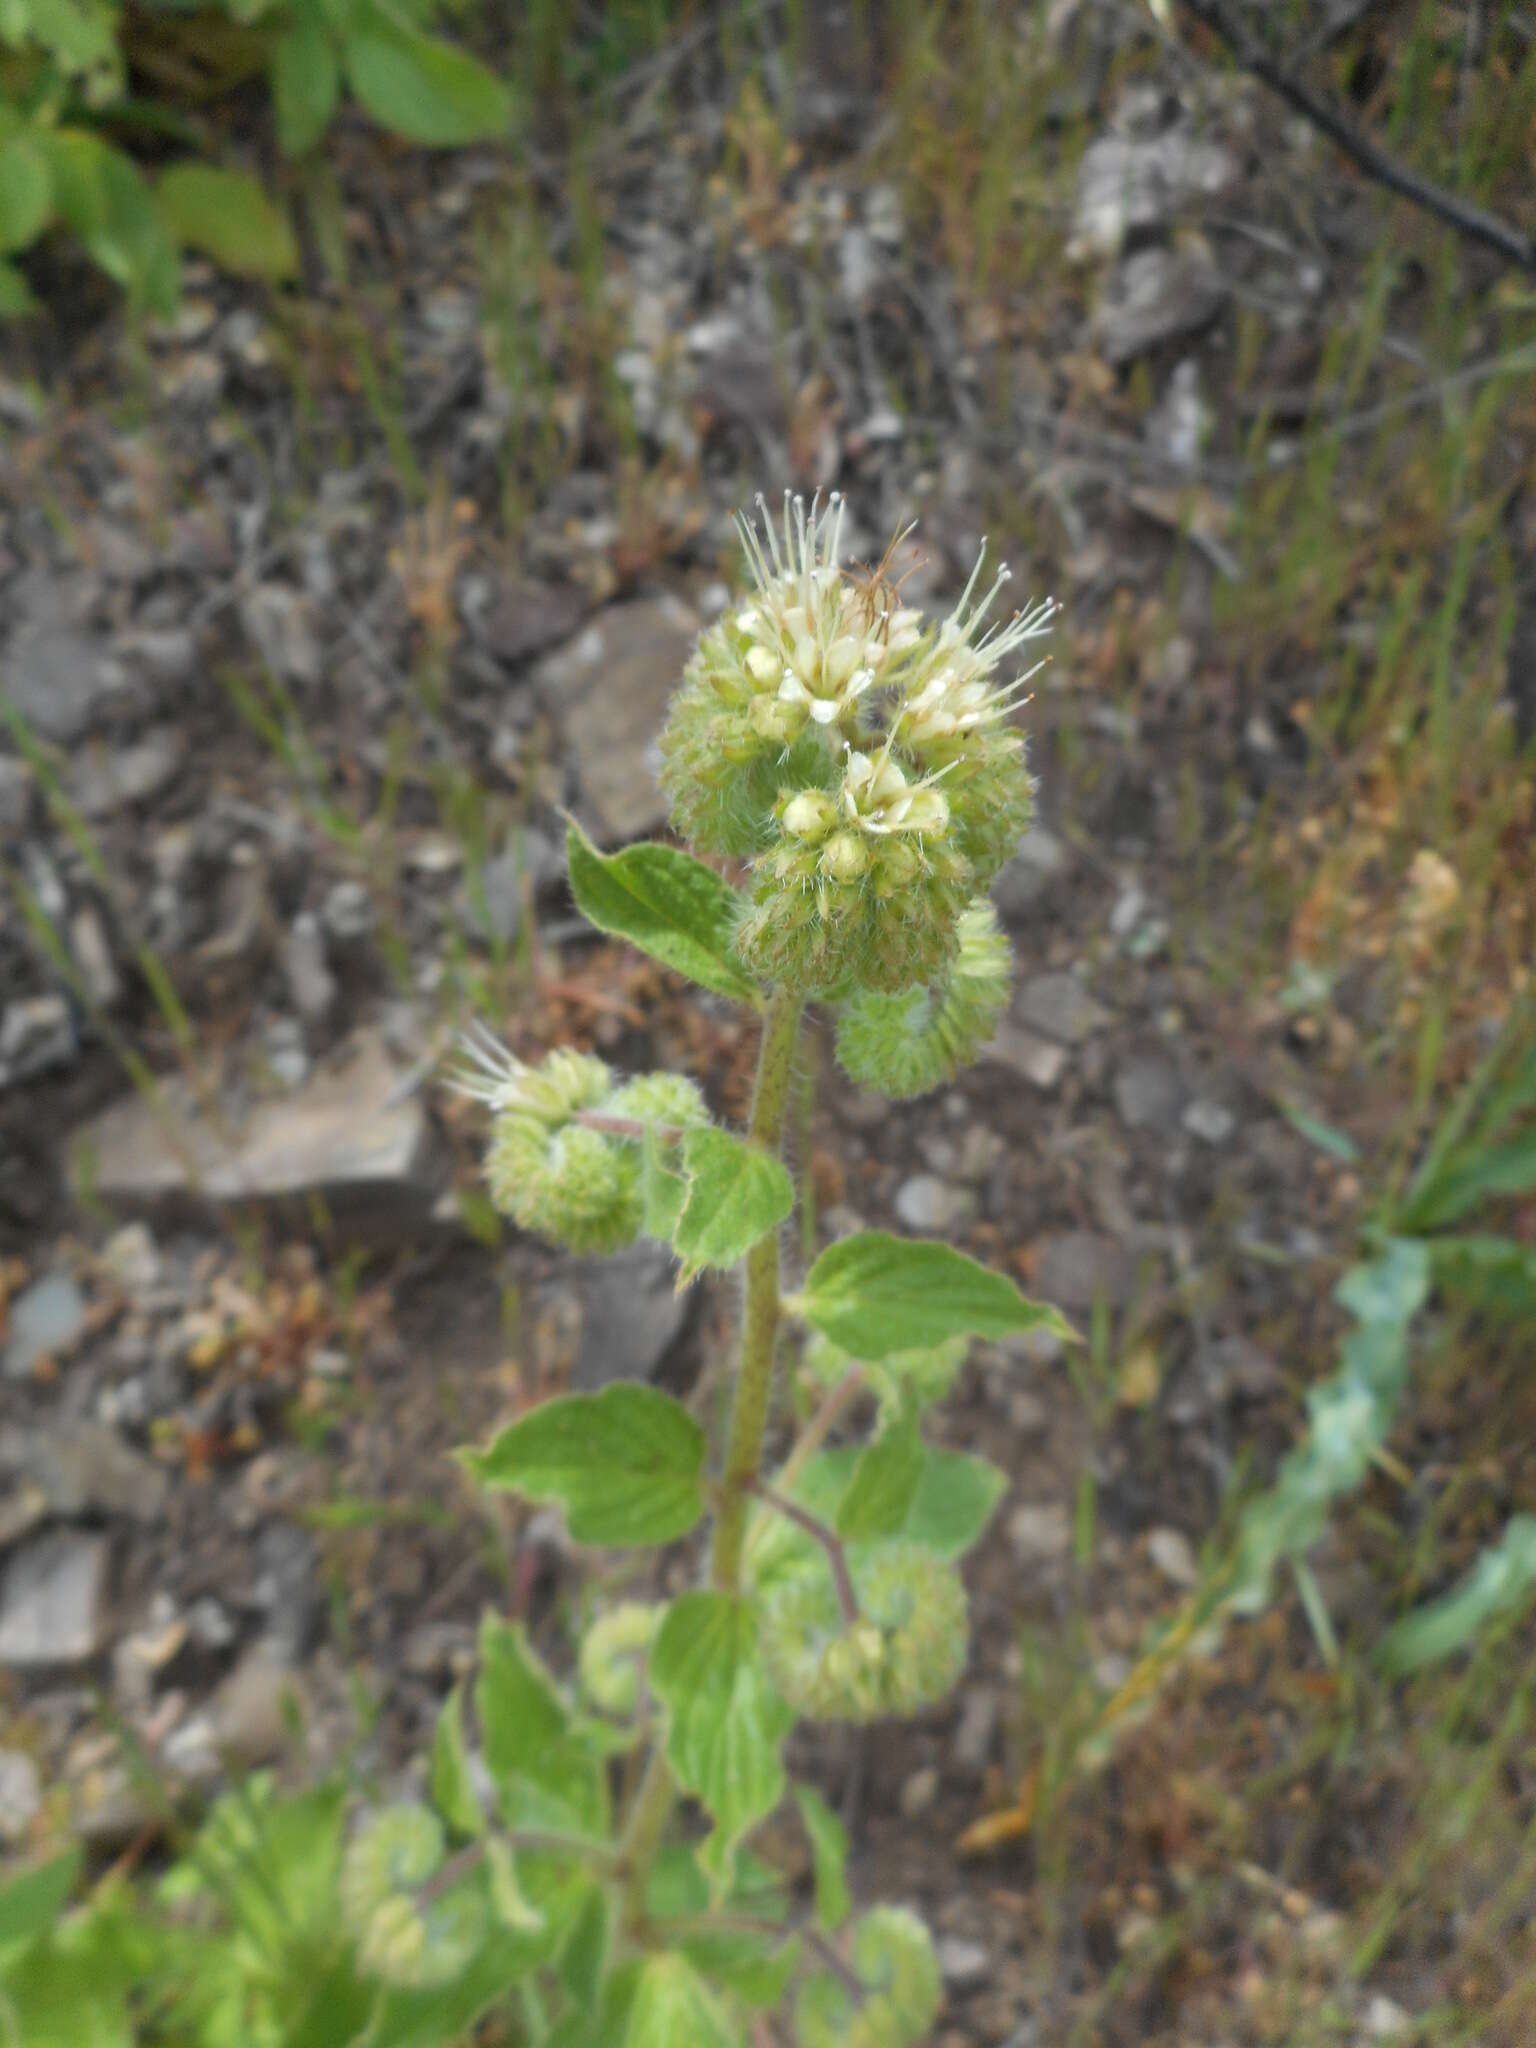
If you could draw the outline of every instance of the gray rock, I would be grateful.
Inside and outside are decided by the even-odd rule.
[[[0,837],[18,837],[25,832],[31,816],[33,788],[32,773],[24,762],[11,756],[0,756]]]
[[[1182,1590],[1191,1589],[1199,1583],[1199,1565],[1189,1538],[1173,1527],[1164,1526],[1153,1529],[1147,1536],[1147,1551],[1152,1564],[1170,1584]]]
[[[1105,281],[1090,330],[1106,361],[1121,366],[1167,341],[1198,333],[1208,325],[1225,303],[1229,288],[1209,260],[1189,252],[1149,247],[1125,258]]]
[[[105,1603],[109,1550],[105,1536],[62,1529],[39,1536],[11,1555],[0,1578],[0,1665],[21,1672],[82,1664],[96,1656],[105,1643]]]
[[[1039,1564],[1058,1561],[1068,1555],[1072,1542],[1071,1522],[1066,1507],[1059,1503],[1036,1503],[1021,1506],[1008,1518],[1007,1531],[1010,1543],[1019,1561],[1025,1564]]]
[[[1110,1013],[1090,995],[1075,975],[1064,972],[1048,972],[1031,977],[1020,990],[1014,1006],[1020,1021],[1027,1027],[1066,1046],[1079,1045],[1110,1022]]]
[[[321,650],[313,628],[308,600],[301,592],[284,584],[260,584],[246,595],[240,605],[240,620],[261,661],[278,678],[307,687],[319,682],[322,671]]]
[[[148,731],[138,741],[115,749],[89,750],[78,762],[73,779],[76,804],[88,819],[101,819],[117,811],[148,802],[170,785],[182,766],[186,745],[178,729],[163,725]]]
[[[35,1282],[10,1304],[9,1336],[4,1355],[5,1377],[19,1381],[29,1376],[39,1359],[67,1352],[82,1334],[86,1318],[86,1303],[74,1280],[65,1273],[52,1273]]]
[[[376,922],[376,913],[372,899],[364,885],[356,880],[342,880],[333,885],[326,898],[320,914],[327,932],[340,943],[350,944],[363,940],[371,933]]]
[[[990,1956],[984,1945],[955,1935],[944,1935],[936,1942],[936,1955],[945,1983],[956,1990],[973,1988],[986,1980],[990,1971]]]
[[[606,608],[575,640],[542,663],[536,675],[540,689],[559,714],[576,758],[589,823],[605,842],[640,836],[663,823],[666,814],[654,771],[652,748],[671,696],[678,687],[700,627],[697,615],[675,598],[664,596]]]
[[[509,665],[518,665],[559,645],[575,632],[590,604],[577,585],[518,580],[496,584],[477,605],[468,602],[468,593],[461,589],[461,604],[477,637],[497,659]]]
[[[1044,896],[1050,885],[1066,868],[1068,859],[1066,850],[1059,839],[1042,826],[1035,826],[1023,836],[1014,855],[997,877],[991,893],[1000,913],[1005,919],[1020,915]]]
[[[9,1464],[18,1465],[44,1494],[53,1513],[63,1516],[116,1515],[151,1524],[163,1513],[169,1487],[168,1476],[101,1423],[82,1420],[57,1423],[8,1436],[3,1448]]]
[[[159,1284],[162,1269],[159,1251],[148,1228],[141,1222],[126,1225],[116,1231],[102,1248],[101,1261],[108,1274],[126,1293],[135,1298],[148,1293]]]
[[[1236,1119],[1233,1113],[1222,1105],[1206,1098],[1197,1098],[1186,1106],[1182,1119],[1184,1129],[1204,1143],[1214,1147],[1224,1145],[1231,1137],[1236,1127]]]
[[[0,1086],[16,1082],[35,1074],[71,1064],[77,1053],[78,1043],[68,1004],[61,995],[43,994],[11,1002],[0,1016]]]
[[[174,1078],[161,1083],[181,1144],[172,1145],[159,1119],[138,1095],[124,1100],[76,1132],[71,1149],[100,1202],[138,1210],[204,1208],[212,1204],[305,1202],[317,1196],[354,1222],[367,1218],[389,1227],[426,1220],[436,1193],[430,1174],[430,1132],[424,1105],[416,1093],[398,1097],[400,1075],[375,1034],[364,1031],[351,1039],[336,1060],[293,1095],[228,1112],[219,1131],[210,1128],[189,1088]]]
[[[295,919],[284,949],[283,966],[289,992],[301,1019],[313,1029],[321,1028],[333,1013],[338,993],[336,980],[329,967],[321,921],[312,913],[305,912]]]
[[[1039,1298],[1068,1309],[1090,1310],[1101,1297],[1114,1306],[1124,1305],[1135,1280],[1135,1260],[1116,1240],[1087,1231],[1069,1231],[1048,1236],[1036,1243],[1034,1259],[1034,1291]]]
[[[188,1633],[199,1648],[211,1654],[217,1654],[228,1648],[236,1639],[237,1631],[235,1623],[222,1603],[211,1595],[204,1595],[193,1602],[187,1612]]]
[[[1146,893],[1138,882],[1132,881],[1119,894],[1110,914],[1109,928],[1112,935],[1120,939],[1129,938],[1141,921],[1147,907]]]
[[[1001,1702],[997,1689],[989,1685],[977,1685],[967,1689],[962,1699],[959,1719],[952,1741],[952,1752],[955,1766],[973,1779],[982,1777],[990,1761],[1001,1717]]]
[[[929,1765],[921,1767],[912,1773],[902,1786],[899,1800],[901,1812],[906,1819],[914,1820],[929,1812],[936,1802],[940,1788],[940,1774],[936,1766]]]
[[[953,1186],[935,1175],[924,1173],[909,1178],[898,1191],[894,1206],[899,1219],[914,1231],[931,1234],[946,1234],[975,1212],[976,1200],[973,1190]]]
[[[113,686],[114,674],[98,641],[79,626],[82,592],[40,569],[27,572],[10,594],[20,616],[0,659],[0,691],[41,736],[63,743],[74,741],[87,729],[100,698]]]
[[[1154,1056],[1131,1060],[1117,1072],[1112,1086],[1121,1120],[1132,1129],[1170,1131],[1176,1127],[1182,1098],[1182,1089],[1176,1072],[1168,1062]]]
[[[577,1261],[570,1276],[582,1317],[571,1379],[576,1390],[595,1391],[615,1380],[646,1380],[656,1372],[685,1328],[693,1296],[675,1292],[675,1266],[667,1247],[645,1241],[612,1258]]]
[[[121,999],[122,982],[102,918],[94,905],[88,903],[80,906],[70,921],[71,948],[87,993],[94,1004],[102,1010],[112,1010]]]
[[[124,636],[118,644],[121,655],[147,683],[160,690],[176,690],[190,682],[198,671],[200,656],[197,636],[186,627],[142,628]]]
[[[278,1648],[267,1642],[257,1642],[244,1654],[214,1695],[210,1715],[217,1753],[241,1765],[252,1766],[272,1760],[286,1745],[291,1710],[303,1711],[304,1691],[300,1678]]]
[[[1013,1069],[1043,1093],[1049,1093],[1056,1087],[1067,1065],[1069,1056],[1063,1047],[1006,1020],[1000,1024],[983,1056]]]
[[[24,1841],[42,1806],[42,1780],[36,1764],[30,1756],[20,1750],[0,1749],[0,1843],[12,1847]]]
[[[1159,227],[1170,221],[1191,197],[1219,195],[1238,178],[1238,164],[1230,152],[1219,144],[1200,141],[1181,126],[1150,138],[1119,134],[1105,135],[1089,146],[1080,163],[1077,199],[1070,250],[1073,255],[1117,254],[1129,232]]]

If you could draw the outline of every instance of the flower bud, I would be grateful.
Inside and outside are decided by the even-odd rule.
[[[460,1975],[478,1950],[485,1932],[484,1902],[475,1891],[461,1888],[422,1904],[416,1894],[437,1875],[444,1861],[444,1837],[440,1821],[424,1807],[395,1806],[369,1818],[346,1849],[340,1874],[339,1899],[343,1921],[357,1943],[358,1963],[365,1972],[402,1988],[422,1988],[448,1982]]]
[[[837,1055],[851,1079],[899,1100],[929,1092],[973,1062],[990,1039],[1007,1004],[1011,982],[1011,952],[991,905],[983,899],[967,908],[958,922],[959,951],[938,989],[914,988],[893,995],[860,990],[844,1004],[838,1019]]]
[[[793,797],[784,808],[781,821],[785,831],[794,838],[815,843],[825,838],[837,823],[837,811],[832,799],[819,789],[808,789]]]
[[[871,854],[858,833],[847,829],[837,832],[822,849],[820,863],[821,871],[839,883],[854,883],[867,872],[871,864]]]

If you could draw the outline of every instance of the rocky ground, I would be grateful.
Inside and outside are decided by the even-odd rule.
[[[1259,97],[1093,13],[1062,9],[1076,44],[1051,74],[1085,145],[1059,169],[1046,272],[980,291],[880,149],[881,101],[829,62],[778,111],[696,39],[622,83],[579,192],[563,191],[553,136],[517,165],[467,155],[431,169],[343,134],[340,206],[319,220],[307,293],[280,302],[202,275],[175,323],[129,347],[115,311],[87,303],[49,340],[17,338],[0,400],[0,675],[11,746],[0,758],[0,1657],[0,1841],[18,1847],[72,1827],[103,1857],[152,1855],[169,1796],[190,1806],[240,1764],[332,1760],[359,1736],[387,1763],[419,1746],[491,1600],[558,1634],[583,1567],[548,1516],[484,1518],[445,1454],[543,1391],[641,1375],[692,1388],[721,1355],[731,1302],[708,1286],[680,1299],[650,1252],[581,1265],[501,1232],[477,1192],[475,1117],[439,1086],[454,1027],[476,1009],[520,1049],[591,1043],[618,1065],[686,1064],[722,1110],[739,1109],[753,1047],[737,1020],[573,920],[556,849],[567,804],[608,844],[662,826],[651,742],[693,634],[727,601],[732,511],[761,485],[845,489],[867,554],[918,515],[910,591],[937,605],[962,582],[985,530],[1009,536],[1020,588],[1064,597],[1066,631],[1029,707],[1041,816],[997,890],[1019,960],[1015,1001],[987,1059],[950,1091],[894,1109],[851,1091],[823,1049],[797,1151],[826,1231],[873,1224],[954,1237],[1093,1330],[1085,1358],[1042,1346],[978,1357],[943,1427],[1007,1467],[1012,1489],[973,1574],[977,1651],[951,1708],[814,1762],[857,1813],[858,1882],[931,1911],[951,1993],[944,2045],[1403,2039],[1454,1990],[1444,1941],[1424,1940],[1358,1976],[1341,1960],[1344,1919],[1403,1816],[1390,1793],[1323,1805],[1304,1752],[1317,1649],[1292,1604],[1238,1635],[1049,1827],[983,1864],[951,1849],[1091,1695],[1120,1683],[1150,1622],[1190,1586],[1234,1475],[1284,1449],[1335,1333],[1327,1289],[1353,1250],[1361,1178],[1297,1130],[1300,1109],[1371,1145],[1392,1123],[1391,1093],[1357,1085],[1382,993],[1367,982],[1306,1005],[1246,848],[1315,798],[1298,673],[1233,643],[1244,578],[1234,511],[1253,457],[1233,362],[1258,308],[1263,388],[1304,393],[1378,231],[1375,199],[1315,160]],[[1374,1597],[1343,1548],[1318,1563],[1339,1627]],[[1229,1810],[1258,1771],[1290,1787],[1245,1836]],[[1283,470],[1298,444],[1272,410],[1262,460]]]

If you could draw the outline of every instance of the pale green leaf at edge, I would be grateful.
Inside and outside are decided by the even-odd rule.
[[[460,1451],[460,1461],[477,1484],[563,1505],[573,1540],[603,1546],[668,1544],[693,1530],[706,1506],[704,1476],[707,1442],[701,1427],[678,1402],[652,1388],[618,1383],[592,1395],[573,1395],[544,1403],[501,1432],[485,1450]]]
[[[21,135],[0,143],[0,253],[24,249],[42,232],[50,217],[53,205],[52,181],[46,158],[29,137]]]
[[[436,1809],[454,1831],[471,1837],[484,1834],[485,1823],[471,1773],[463,1723],[463,1685],[456,1685],[441,1710],[435,1730],[431,1762],[430,1789]]]
[[[650,842],[630,846],[613,855],[602,855],[574,822],[567,831],[567,855],[572,892],[580,912],[600,931],[623,939],[676,972],[729,999],[757,1004],[761,994],[735,955],[734,937],[739,915],[739,896],[718,874],[682,850]]]
[[[333,116],[340,93],[340,68],[334,45],[318,20],[296,20],[280,37],[272,54],[271,79],[278,143],[285,156],[303,156],[322,138]]]
[[[1499,1544],[1484,1551],[1468,1574],[1449,1593],[1399,1620],[1384,1636],[1376,1649],[1379,1662],[1391,1677],[1404,1676],[1465,1649],[1492,1621],[1518,1615],[1536,1599],[1536,1517],[1528,1514],[1511,1519]]]
[[[160,212],[178,243],[201,251],[229,273],[276,283],[292,277],[298,269],[298,250],[290,223],[253,175],[192,163],[176,165],[163,174],[155,191]]]
[[[873,1232],[854,1235],[829,1247],[815,1262],[797,1306],[806,1320],[856,1357],[875,1363],[893,1354],[961,1335],[998,1339],[1042,1328],[1067,1341],[1077,1334],[1056,1309],[1029,1301],[1011,1280],[941,1243]]]
[[[667,1754],[681,1783],[703,1803],[717,1825],[702,1858],[718,1882],[728,1874],[733,1850],[744,1834],[777,1806],[786,1786],[781,1751],[795,1714],[769,1683],[758,1653],[758,1620],[754,1603],[742,1597],[709,1590],[684,1594],[669,1610],[655,1641],[650,1668],[651,1687],[668,1715]]]
[[[687,1131],[682,1145],[687,1191],[673,1234],[673,1246],[681,1261],[680,1286],[688,1283],[705,1266],[729,1268],[737,1264],[755,1244],[786,1219],[794,1207],[794,1185],[782,1161],[733,1134],[707,1125]]]
[[[0,258],[0,317],[18,317],[37,311],[38,303],[24,275],[11,264]]]
[[[63,1911],[74,1890],[82,1862],[81,1852],[76,1848],[0,1882],[0,1959],[49,1931]]]
[[[812,1847],[815,1905],[817,1918],[828,1932],[837,1932],[853,1908],[846,1877],[848,1834],[841,1820],[817,1791],[808,1786],[799,1786],[794,1795]]]
[[[1515,1316],[1536,1316],[1536,1245],[1525,1245],[1509,1238],[1461,1234],[1425,1241],[1436,1284],[1444,1291],[1483,1311]]]
[[[700,1975],[683,1956],[674,1953],[651,1956],[641,1967],[623,2039],[623,2048],[740,2048],[740,2035]]]
[[[359,5],[347,29],[342,58],[348,82],[359,103],[380,125],[409,141],[428,147],[457,147],[500,138],[510,129],[513,102],[506,86],[482,64],[455,46],[412,28],[377,5]]]
[[[607,1779],[603,1756],[520,1630],[488,1615],[481,1627],[476,1703],[484,1738],[485,1758],[508,1826],[551,1826],[600,1837],[606,1834],[609,1818]]]
[[[643,1205],[643,1228],[646,1235],[665,1243],[671,1243],[687,1194],[687,1182],[685,1176],[673,1170],[667,1160],[667,1148],[653,1126],[648,1126],[642,1144],[641,1192]]]
[[[980,1541],[1008,1485],[1008,1475],[998,1466],[970,1454],[923,1445],[923,1468],[903,1521],[890,1533],[930,1550],[946,1562],[955,1563]],[[754,1585],[770,1586],[783,1570],[821,1559],[820,1545],[779,1514],[765,1506],[754,1520],[748,1553]],[[793,1500],[822,1521],[835,1523],[862,1453],[851,1447],[821,1453],[806,1464],[792,1489]]]

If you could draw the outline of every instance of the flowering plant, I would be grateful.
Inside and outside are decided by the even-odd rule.
[[[762,1018],[758,1078],[746,1132],[720,1128],[691,1080],[664,1072],[621,1080],[599,1059],[566,1049],[530,1067],[477,1033],[457,1082],[491,1112],[486,1171],[493,1200],[521,1226],[582,1254],[615,1250],[646,1234],[671,1246],[684,1285],[705,1269],[743,1269],[739,1354],[722,1448],[682,1402],[627,1382],[538,1405],[462,1461],[479,1485],[561,1505],[574,1541],[610,1550],[696,1543],[701,1580],[672,1599],[627,1600],[597,1612],[559,1679],[519,1628],[487,1618],[474,1697],[485,1769],[472,1765],[459,1693],[441,1719],[427,1805],[375,1812],[351,1840],[340,1887],[363,1969],[401,1995],[472,1982],[482,2003],[516,1999],[523,2039],[562,2048],[721,2048],[766,2038],[752,2016],[782,2006],[799,2048],[904,2048],[927,2038],[941,2004],[940,1975],[926,1928],[904,1908],[852,1910],[841,1821],[810,1786],[794,1789],[815,1858],[810,1912],[752,1849],[752,1834],[786,1796],[785,1741],[797,1719],[859,1723],[924,1712],[950,1693],[967,1660],[967,1606],[957,1561],[982,1533],[1005,1482],[995,1466],[924,1442],[923,1414],[954,1382],[970,1339],[1066,1325],[1006,1280],[943,1244],[862,1232],[825,1249],[792,1292],[782,1290],[780,1233],[796,1197],[780,1151],[799,1032],[808,1000],[834,1011],[840,1061],[858,1082],[900,1097],[931,1088],[978,1055],[1006,1000],[1011,960],[985,893],[1030,815],[1031,787],[1004,663],[1048,627],[1050,603],[989,627],[1006,572],[976,601],[979,568],[950,617],[927,625],[880,569],[859,578],[840,562],[841,500],[742,527],[754,592],[701,637],[661,737],[672,822],[697,851],[751,862],[744,889],[678,847],[644,843],[604,856],[573,825],[568,843],[573,892],[588,919]],[[776,1407],[776,1367],[788,1332],[800,1334],[796,1403]],[[863,1412],[867,1441],[833,1442]]]

